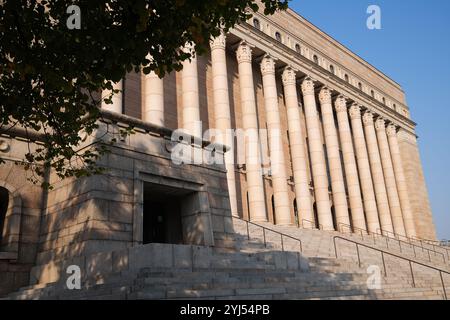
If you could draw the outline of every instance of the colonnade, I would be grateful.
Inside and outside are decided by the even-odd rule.
[[[416,233],[399,149],[396,126],[375,114],[369,109],[347,99],[344,95],[318,83],[309,77],[297,78],[297,74],[290,66],[284,67],[279,74],[276,67],[277,61],[268,54],[257,60],[261,71],[264,96],[264,110],[257,110],[253,72],[255,62],[250,44],[242,40],[237,47],[236,54],[238,69],[242,126],[247,133],[245,144],[246,179],[248,196],[248,208],[251,221],[259,222],[268,221],[261,158],[261,147],[259,133],[258,112],[265,112],[268,132],[274,202],[275,224],[288,225],[293,223],[291,214],[293,207],[289,199],[288,168],[282,141],[281,112],[286,112],[295,196],[300,220],[314,223],[316,218],[324,230],[334,230],[345,224],[374,233],[385,232],[414,237]],[[233,137],[224,133],[232,127],[228,82],[226,44],[226,36],[223,34],[211,41],[211,53],[213,104],[216,129],[223,133],[217,137],[218,142],[233,146]],[[201,128],[197,60],[195,56],[190,61],[183,62],[182,79],[182,109],[183,129],[195,136],[202,136]],[[145,121],[164,126],[164,95],[163,80],[151,73],[143,77],[143,87],[144,100],[142,113]],[[232,215],[238,216],[234,152],[225,153],[225,160]],[[281,73],[286,110],[281,110],[278,100],[277,77]],[[113,104],[102,106],[116,112],[122,112],[122,99],[119,95],[113,99]],[[302,99],[307,137],[303,133],[301,119],[302,110],[299,104]],[[122,81],[115,86],[121,88]],[[312,181],[313,194],[310,187]]]

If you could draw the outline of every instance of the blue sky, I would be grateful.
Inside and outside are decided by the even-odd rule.
[[[375,0],[371,1],[361,0],[291,0],[290,7],[304,17],[402,85],[414,120],[418,125],[417,130],[423,166],[439,239],[450,239],[450,175],[449,171],[450,159],[450,0]],[[365,26],[368,15],[366,11],[369,5],[377,5],[381,8],[382,30],[370,30]]]

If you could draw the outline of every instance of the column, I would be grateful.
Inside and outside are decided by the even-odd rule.
[[[245,155],[246,166],[247,188],[248,192],[250,217],[252,221],[259,222],[267,221],[265,202],[265,196],[262,173],[261,160],[260,156],[261,154],[258,130],[258,121],[257,117],[252,66],[252,51],[249,45],[243,41],[239,46],[237,50],[237,56],[239,75],[242,116],[243,126],[247,136],[245,146],[246,150]]]
[[[402,236],[406,236],[402,213],[400,201],[398,193],[392,161],[386,131],[386,124],[384,119],[378,118],[376,121],[375,125],[379,147],[381,159],[384,175],[391,214],[392,221],[395,233]]]
[[[113,94],[112,99],[112,104],[106,104],[104,100],[102,99],[108,98],[109,98],[113,91],[109,90],[104,90],[102,93],[102,98],[101,108],[110,111],[118,113],[122,113],[123,111],[123,89],[124,91],[123,85],[124,81],[122,80],[116,83],[113,83],[113,90],[119,90],[119,92]]]
[[[366,141],[369,155],[369,160],[375,192],[376,199],[378,210],[381,229],[380,231],[394,233],[392,222],[388,199],[381,160],[374,125],[373,115],[370,111],[366,111],[363,116],[364,128],[366,137]]]
[[[307,78],[302,82],[302,89],[304,102],[306,123],[308,135],[309,147],[313,177],[315,197],[319,223],[323,226],[324,230],[334,230],[333,221],[331,213],[331,208],[329,196],[329,190],[327,170],[323,144],[321,137],[321,132],[315,96],[313,79]]]
[[[277,225],[291,225],[292,223],[290,208],[291,207],[289,198],[287,178],[283,144],[281,136],[281,124],[275,75],[275,62],[273,58],[267,55],[261,60],[261,70],[263,83],[266,117],[269,141],[270,159],[272,178],[272,182],[274,194],[275,220]]]
[[[200,113],[199,90],[198,81],[197,58],[194,52],[194,45],[185,45],[184,51],[194,53],[194,56],[190,60],[186,60],[183,62],[182,79],[182,94],[183,112],[182,110],[183,118],[183,129],[188,133],[196,137],[202,137],[202,131],[200,117]]]
[[[339,133],[342,151],[348,191],[353,226],[360,229],[367,231],[366,220],[365,220],[363,204],[361,193],[361,186],[360,186],[355,154],[353,146],[352,137],[348,116],[347,103],[346,98],[340,95],[335,101],[335,106],[337,114]]]
[[[370,168],[365,138],[361,118],[361,109],[357,104],[353,104],[349,111],[353,133],[354,144],[359,172],[361,187],[366,218],[369,233],[370,232],[377,233],[380,227],[373,183]]]
[[[417,236],[413,215],[410,203],[406,181],[398,142],[397,130],[394,124],[389,124],[387,131],[388,141],[394,169],[395,177],[401,205],[403,215],[403,219],[406,231],[408,237],[412,238]]]
[[[350,224],[347,199],[344,178],[342,168],[338,137],[335,122],[331,98],[331,91],[325,87],[320,90],[319,97],[321,105],[322,121],[324,133],[331,180],[333,199],[333,203],[335,211],[338,231],[340,223],[349,226]]]
[[[305,138],[302,131],[298,97],[296,86],[296,76],[295,71],[288,67],[284,71],[282,77],[284,88],[284,94],[287,113],[290,147],[292,161],[294,181],[296,199],[299,216],[299,221],[301,225],[303,219],[310,221],[314,221],[314,217],[312,205],[312,201],[310,192],[306,154]]]
[[[164,126],[164,92],[163,79],[159,78],[153,70],[148,74],[143,74],[143,83],[142,85],[144,97],[142,112],[142,117],[144,121],[160,126]],[[151,57],[146,58],[151,60]]]
[[[236,183],[234,165],[234,141],[231,132],[231,116],[228,85],[228,78],[226,60],[226,38],[223,32],[220,36],[210,41],[211,52],[212,74],[214,105],[215,127],[218,132],[217,141],[218,142],[231,148],[224,156],[227,173],[227,180],[231,211],[233,216],[238,216],[237,201]]]

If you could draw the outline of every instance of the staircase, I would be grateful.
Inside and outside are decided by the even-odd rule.
[[[212,248],[203,247],[154,244],[131,248],[125,253],[129,264],[120,271],[88,275],[82,280],[82,290],[67,290],[64,279],[53,283],[29,286],[9,295],[6,299],[181,299],[261,300],[278,299],[331,299],[335,300],[366,299],[406,299],[410,300],[445,299],[442,281],[444,281],[447,292],[450,292],[450,274],[438,270],[449,271],[448,260],[440,258],[439,253],[429,261],[428,254],[412,256],[406,248],[399,248],[382,238],[360,237],[333,232],[299,229],[295,227],[266,224],[254,225],[235,218],[234,223],[235,233],[216,234],[216,246]],[[368,285],[368,266],[377,266],[381,273],[379,286]],[[356,252],[356,242],[359,246]]]

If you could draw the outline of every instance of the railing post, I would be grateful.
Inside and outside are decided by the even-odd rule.
[[[412,266],[412,262],[410,261],[409,260],[411,274],[412,278],[413,285],[414,289],[416,287],[414,275]]]
[[[284,253],[284,247],[283,234],[280,233],[281,237],[281,242],[282,250]]]
[[[447,295],[446,289],[442,274],[442,271],[439,271],[442,285],[443,289],[444,295],[445,300],[448,300]]]
[[[428,250],[429,262],[431,262],[431,258],[430,251],[428,248],[427,252]]]
[[[386,244],[388,250],[389,248],[389,242],[387,236],[386,238]]]
[[[400,253],[402,253],[401,241],[399,239],[399,245]]]
[[[357,253],[358,259],[358,264],[361,269],[361,262],[359,250],[359,245],[356,243],[355,242],[356,246]]]
[[[417,258],[416,254],[415,245],[413,245],[413,249],[415,258]]]
[[[337,238],[335,238],[337,237],[333,238],[335,253],[336,260],[338,257],[337,249],[336,242]]]
[[[383,251],[381,252],[382,256],[382,260],[384,271],[385,276],[387,276],[387,271],[384,257],[384,253]]]
[[[250,240],[249,226],[249,222],[247,220],[246,222],[246,226],[247,230],[248,240]]]
[[[265,228],[263,228],[263,229],[263,233],[264,245],[266,249],[267,247],[266,237]]]

